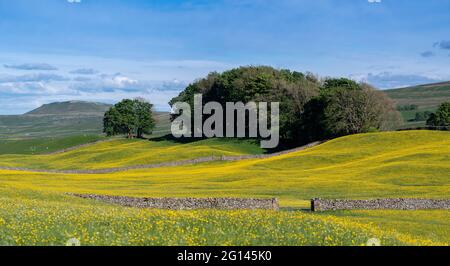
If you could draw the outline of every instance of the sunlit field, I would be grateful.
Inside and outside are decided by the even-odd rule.
[[[154,141],[135,139],[130,140],[124,139],[115,139],[99,143],[64,153],[47,155],[20,155],[8,154],[0,156],[0,166],[18,167],[22,167],[30,169],[99,169],[147,164],[153,164],[172,161],[192,159],[202,157],[227,155],[228,156],[251,154],[259,154],[265,152],[258,146],[256,141],[251,141],[227,139],[209,139],[186,143],[182,143],[168,140]]]
[[[266,159],[206,163],[186,166],[136,170],[103,174],[58,174],[0,170],[0,245],[61,245],[71,237],[80,238],[82,244],[91,245],[323,245],[362,245],[371,237],[380,238],[385,245],[450,245],[450,211],[345,211],[314,214],[307,211],[310,199],[315,197],[359,199],[370,198],[447,198],[450,193],[450,132],[407,131],[355,135],[337,139],[307,150]],[[114,167],[122,165],[132,165],[137,162],[151,163],[162,159],[189,158],[206,155],[201,151],[208,150],[228,154],[246,154],[255,149],[254,145],[221,145],[220,140],[158,147],[159,143],[121,140],[97,144],[66,153],[48,156],[18,156],[16,161],[6,156],[1,157],[0,164],[34,168],[71,168],[85,169]],[[155,197],[278,197],[283,208],[280,212],[266,211],[178,211],[142,210],[110,205],[90,200],[72,198],[67,192]],[[128,148],[134,149],[134,153],[127,153]]]
[[[382,230],[369,223],[359,223],[347,218],[342,218],[329,215],[318,215],[295,211],[221,211],[215,210],[181,211],[148,210],[119,207],[52,194],[41,193],[21,192],[6,196],[3,192],[0,201],[0,245],[65,245],[69,239],[76,238],[84,245],[366,245],[367,240],[374,237],[378,238],[383,245],[442,245],[446,243],[413,237],[390,230]]]

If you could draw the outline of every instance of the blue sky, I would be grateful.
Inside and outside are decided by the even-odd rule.
[[[444,0],[271,0],[177,1],[164,0],[0,0],[0,114],[20,114],[48,102],[70,100],[86,100],[113,103],[123,98],[143,97],[153,102],[158,110],[168,110],[167,102],[190,82],[212,71],[221,71],[241,65],[268,65],[300,71],[308,71],[324,76],[343,76],[370,83],[382,89],[441,81],[450,79],[450,1]]]

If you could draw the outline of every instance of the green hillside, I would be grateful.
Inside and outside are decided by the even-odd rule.
[[[103,133],[103,117],[104,113],[111,105],[99,103],[75,101],[69,101],[71,102],[51,103],[40,107],[23,115],[0,115],[0,140],[28,139],[35,138],[54,138],[79,135],[98,135]],[[170,117],[169,113],[163,112],[155,112],[156,126],[154,133],[156,137],[170,133]]]
[[[81,145],[105,139],[105,138],[99,135],[75,135],[73,136],[62,137],[48,138],[34,138],[28,139],[10,140],[12,139],[4,140],[0,139],[0,156],[6,154],[9,156],[12,154],[43,154],[50,153],[73,147],[79,145]]]
[[[436,108],[442,103],[450,100],[450,82],[444,82],[440,83],[422,85],[404,88],[394,89],[384,91],[389,97],[395,101],[398,106],[409,105],[413,104],[419,106],[420,109],[431,109]]]
[[[401,113],[406,124],[402,127],[420,127],[425,126],[425,121],[413,121],[417,112],[435,112],[438,106],[444,102],[450,101],[450,82],[429,84],[404,88],[386,90],[385,93],[396,102],[397,107],[408,106],[413,105],[417,106],[417,110],[402,110]]]
[[[233,156],[251,154],[260,154],[264,152],[256,141],[249,140],[221,139],[206,139],[183,144],[175,141],[168,140],[152,141],[137,139],[111,139],[111,140],[90,145],[62,153],[46,155],[34,155],[10,154],[0,155],[0,166],[17,167],[32,169],[98,169],[122,167],[146,164],[152,164],[192,159],[203,157],[228,155],[226,156]],[[76,140],[88,142],[90,138],[76,139],[72,137],[59,141],[69,146],[70,141],[75,144]],[[39,147],[45,147],[46,143],[43,140]],[[27,145],[25,140],[22,145]],[[58,141],[55,142],[53,146],[57,145]]]
[[[271,158],[224,162],[203,163],[183,166],[133,170],[104,174],[77,174],[39,173],[24,171],[0,170],[0,245],[63,245],[70,237],[76,237],[85,245],[324,245],[364,245],[368,238],[375,237],[381,239],[383,245],[450,245],[450,210],[400,211],[341,211],[316,214],[300,210],[308,207],[310,199],[314,197],[359,199],[374,198],[448,198],[450,194],[450,133],[433,131],[405,131],[354,135],[333,140],[316,147]],[[83,147],[68,153],[65,158],[50,155],[45,162],[40,154],[12,159],[5,155],[0,158],[5,163],[22,163],[52,168],[54,163],[64,168],[64,162],[83,168],[91,168],[94,162],[100,163],[95,167],[110,166],[145,159],[156,162],[161,157],[176,159],[183,156],[194,157],[209,149],[223,152],[238,151],[245,146],[232,142],[228,146],[220,140],[208,140],[202,143],[164,145],[157,147],[158,143],[126,140],[115,145]],[[146,197],[278,197],[283,208],[280,212],[266,211],[172,211],[136,209],[71,197],[67,192]],[[248,149],[240,152],[255,152]]]
[[[312,148],[266,159],[254,159],[231,162],[213,162],[181,166],[123,171],[107,174],[65,174],[20,172],[0,170],[4,185],[14,186],[24,184],[29,188],[66,192],[96,193],[134,196],[191,197],[225,196],[246,197],[279,197],[283,206],[295,206],[314,197],[335,198],[410,197],[418,197],[447,198],[450,192],[450,132],[428,131],[402,131],[354,135],[336,139]],[[172,145],[153,143],[124,142],[120,145],[112,145],[108,142],[86,147],[67,153],[46,156],[2,156],[0,160],[2,165],[57,168],[77,167],[79,169],[106,168],[118,166],[200,157],[209,152],[224,153],[248,153],[251,149],[242,150],[244,146],[232,142],[228,145],[214,139],[190,144]]]
[[[102,134],[102,116],[94,115],[14,115],[12,116],[0,116],[0,139],[22,139],[39,138],[60,137],[78,135],[85,135]]]

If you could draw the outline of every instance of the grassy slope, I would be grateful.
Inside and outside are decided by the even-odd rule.
[[[37,139],[42,138],[71,136],[83,134],[95,134],[99,135],[102,134],[103,128],[103,115],[80,114],[78,115],[14,115],[6,116],[0,115],[0,140],[17,139],[29,139],[33,138]],[[170,120],[168,113],[155,113],[156,127],[153,135],[160,136],[170,133]]]
[[[450,82],[443,82],[445,83],[430,84],[424,85],[398,89],[386,90],[385,93],[399,105],[408,105],[413,104],[417,105],[421,108],[434,108],[438,106],[443,102],[450,101]]]
[[[253,154],[259,154],[263,152],[254,141],[250,141],[227,139],[209,139],[183,144],[172,141],[159,141],[133,140],[122,139],[99,143],[64,153],[49,155],[0,155],[0,166],[21,167],[32,169],[97,169],[157,163],[183,160],[211,156]]]
[[[350,218],[354,221],[359,223],[368,224],[370,223],[384,229],[393,230],[402,234],[409,234],[413,233],[416,238],[422,239],[426,239],[437,242],[443,242],[450,246],[450,211],[440,210],[426,210],[406,211],[384,210],[377,211],[355,210],[353,211],[344,211],[334,212],[333,215],[340,217]]]
[[[6,140],[11,139],[49,138],[50,137],[61,137],[85,134],[102,134],[102,116],[94,115],[16,115],[6,116],[0,115],[0,139]]]
[[[140,170],[103,175],[79,175],[0,171],[0,189],[2,197],[0,201],[0,218],[11,221],[32,209],[29,223],[16,221],[10,229],[0,224],[0,230],[9,230],[0,235],[18,235],[20,227],[41,228],[37,224],[62,224],[60,228],[55,228],[38,239],[47,239],[45,243],[57,243],[63,239],[62,232],[68,232],[66,236],[79,236],[91,243],[103,243],[104,239],[111,241],[125,241],[123,233],[113,238],[101,221],[111,221],[117,230],[135,235],[135,240],[139,245],[155,237],[155,244],[187,244],[191,240],[197,244],[243,244],[246,238],[252,240],[250,244],[290,243],[295,244],[325,244],[319,231],[326,231],[335,241],[330,240],[329,244],[361,244],[361,239],[369,235],[385,239],[385,244],[450,244],[450,211],[423,211],[417,212],[395,211],[353,211],[333,213],[333,217],[329,216],[283,212],[277,214],[236,212],[232,214],[203,212],[185,212],[181,213],[141,211],[118,207],[110,207],[106,209],[96,202],[61,198],[62,192],[74,192],[142,196],[183,196],[206,197],[210,196],[265,197],[278,197],[285,207],[307,206],[307,200],[313,197],[354,198],[395,197],[420,197],[447,198],[450,193],[450,132],[408,131],[357,135],[337,139],[312,149],[269,159],[222,163],[212,163],[190,166]],[[238,236],[226,231],[216,232],[208,225],[201,222],[205,219],[223,228],[239,228],[247,222],[243,217],[253,215],[254,225],[250,235],[240,231]],[[187,229],[191,225],[201,231],[201,236],[214,242],[192,238]],[[143,219],[155,219],[155,223],[161,222],[161,227],[148,228],[148,223],[142,223]],[[73,219],[66,222],[57,213],[67,210]],[[311,224],[324,222],[322,230],[312,230]],[[395,238],[390,240],[390,230],[397,231]],[[260,231],[271,232],[267,237],[261,236]],[[182,223],[186,217],[191,217],[191,223]],[[285,238],[281,232],[295,232]],[[343,228],[336,228],[335,224],[348,224]],[[176,228],[187,230],[184,232],[175,232]],[[173,226],[161,221],[173,221]],[[49,219],[45,213],[54,213]],[[20,206],[14,212],[12,206]],[[127,218],[134,222],[126,224]],[[166,240],[160,239],[163,234]]]
[[[405,121],[405,125],[402,127],[418,127],[425,126],[425,121],[415,122],[408,122],[408,120],[416,118],[415,117],[416,112],[422,112],[427,111],[434,112],[441,103],[448,101],[450,101],[450,82],[445,82],[441,83],[431,84],[397,89],[393,89],[384,91],[389,97],[395,101],[398,106],[410,105],[413,104],[419,106],[418,110],[410,111],[402,111],[401,113]]]
[[[25,139],[19,140],[0,140],[0,155],[9,154],[38,154],[49,153],[72,147],[83,144],[91,143],[105,138],[98,135],[80,135],[78,136],[61,137],[53,138]],[[6,158],[13,155],[5,155]]]
[[[65,192],[85,192],[146,196],[194,196],[198,197],[217,196],[238,196],[279,197],[284,206],[298,206],[313,197],[348,198],[393,197],[431,197],[436,198],[447,197],[450,193],[450,132],[409,131],[355,135],[337,139],[311,149],[277,157],[260,160],[247,160],[236,162],[218,162],[187,166],[137,170],[103,175],[81,175],[34,173],[28,172],[0,171],[3,184],[20,187],[24,185],[31,188]],[[89,160],[82,159],[78,163],[80,167],[93,166]],[[68,157],[67,162],[75,164],[76,158],[72,157],[72,163]],[[194,149],[188,148],[189,154],[191,156]],[[178,155],[180,148],[175,148]]]

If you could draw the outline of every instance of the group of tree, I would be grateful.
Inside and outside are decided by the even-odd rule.
[[[138,98],[133,100],[129,99],[125,99],[111,107],[105,114],[103,119],[104,125],[104,132],[109,136],[124,134],[129,138],[137,137],[142,138],[146,134],[151,134],[155,124],[152,114],[152,109],[153,105],[141,98]]]
[[[352,134],[391,129],[396,127],[401,121],[399,114],[396,110],[393,102],[383,93],[366,84],[343,78],[329,78],[321,79],[312,74],[286,70],[280,70],[265,66],[250,66],[237,68],[221,73],[213,72],[206,77],[191,84],[169,103],[172,107],[175,102],[188,102],[193,109],[194,94],[203,94],[203,104],[212,101],[218,102],[224,106],[226,102],[280,102],[280,138],[287,142],[302,143]],[[152,114],[152,104],[142,99],[125,99],[110,108],[104,116],[104,131],[108,136],[122,134],[126,134],[129,138],[136,137],[142,138],[146,134],[151,134],[155,124]],[[430,117],[430,121],[442,124],[443,114],[448,111],[448,106]]]
[[[436,112],[430,115],[428,120],[427,121],[427,125],[432,126],[440,127],[443,126],[450,126],[450,102],[446,102],[442,104],[441,104]]]
[[[189,102],[192,108],[195,94],[203,94],[203,104],[210,101],[220,102],[225,107],[225,102],[280,102],[280,137],[286,141],[300,143],[358,133],[391,129],[398,125],[401,120],[393,102],[383,93],[366,84],[343,78],[331,78],[321,79],[312,74],[286,70],[280,70],[265,66],[250,66],[233,69],[222,73],[213,72],[206,77],[191,84],[169,103],[172,107],[175,102]]]

